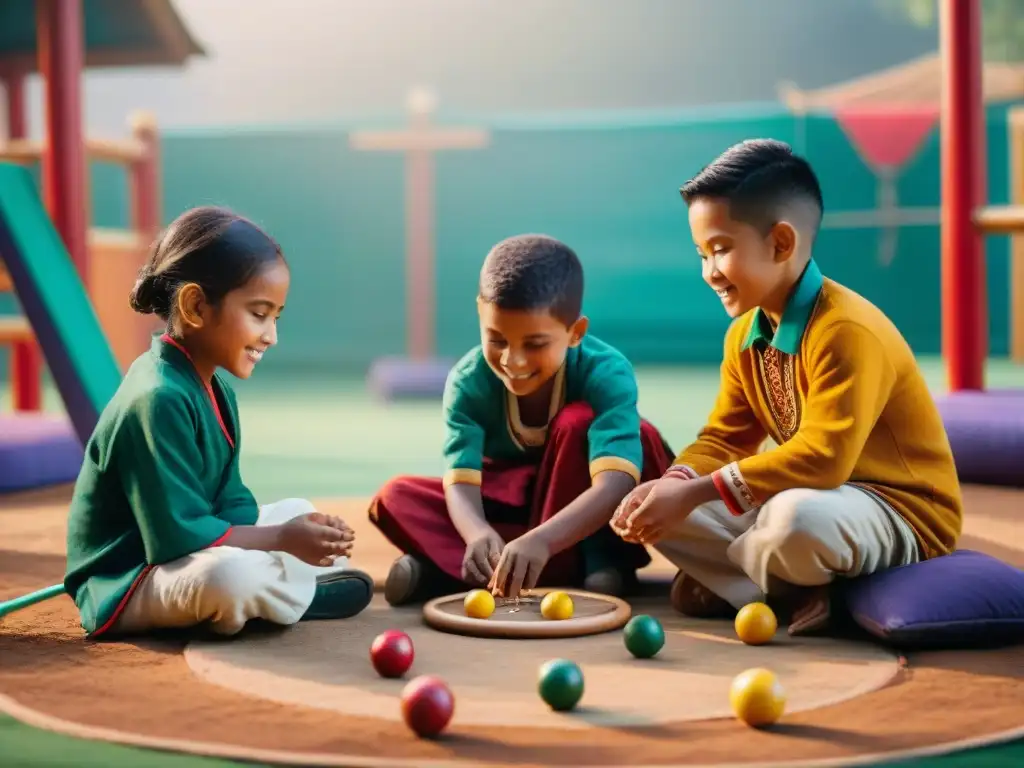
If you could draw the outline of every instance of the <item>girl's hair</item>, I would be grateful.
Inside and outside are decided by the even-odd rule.
[[[213,206],[204,206],[188,210],[171,223],[154,244],[147,262],[140,271],[129,298],[131,309],[142,314],[154,314],[166,321],[170,320],[179,290],[184,284],[195,283],[201,288],[207,301],[215,305],[228,293],[244,285],[266,268],[284,258],[279,245],[255,224],[227,209]]]

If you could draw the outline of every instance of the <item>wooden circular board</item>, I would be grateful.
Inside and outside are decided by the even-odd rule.
[[[624,627],[631,615],[631,606],[624,601],[611,596],[570,589],[561,590],[570,596],[574,605],[573,618],[562,620],[548,620],[541,615],[540,606],[543,596],[554,589],[532,591],[520,599],[517,606],[514,600],[497,598],[495,610],[490,617],[482,619],[466,616],[463,605],[467,592],[435,598],[423,606],[423,617],[427,625],[440,631],[471,636],[513,639],[541,639],[579,637],[612,631]]]

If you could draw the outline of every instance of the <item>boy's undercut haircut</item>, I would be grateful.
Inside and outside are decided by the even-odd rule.
[[[798,222],[809,227],[812,236],[817,234],[823,212],[823,198],[818,178],[810,165],[805,159],[794,154],[791,147],[784,142],[768,139],[757,139],[742,142],[731,147],[684,185],[679,191],[687,205],[700,198],[717,198],[729,201],[731,218],[750,224],[766,235],[778,221],[799,217]]]
[[[495,305],[504,310],[533,311],[546,311],[568,326],[577,321],[581,315],[584,283],[582,266],[575,252],[568,246],[554,238],[542,235],[521,235],[506,239],[494,246],[485,259],[479,279],[479,296],[481,300]]]

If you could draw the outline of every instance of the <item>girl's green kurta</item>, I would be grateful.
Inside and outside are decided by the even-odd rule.
[[[84,629],[94,636],[112,626],[132,591],[150,569],[225,541],[233,525],[254,525],[258,516],[258,504],[240,477],[239,465],[240,434],[236,395],[218,374],[208,390],[185,353],[166,337],[154,339],[151,349],[132,364],[86,445],[84,461],[74,491],[68,520],[66,589],[78,607]]]

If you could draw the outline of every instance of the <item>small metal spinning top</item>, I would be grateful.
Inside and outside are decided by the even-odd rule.
[[[505,598],[502,603],[503,607],[511,604],[513,606],[507,613],[515,613],[520,611],[524,605],[533,604],[538,602],[537,598],[531,596],[524,592],[522,597],[518,596],[514,598]]]

